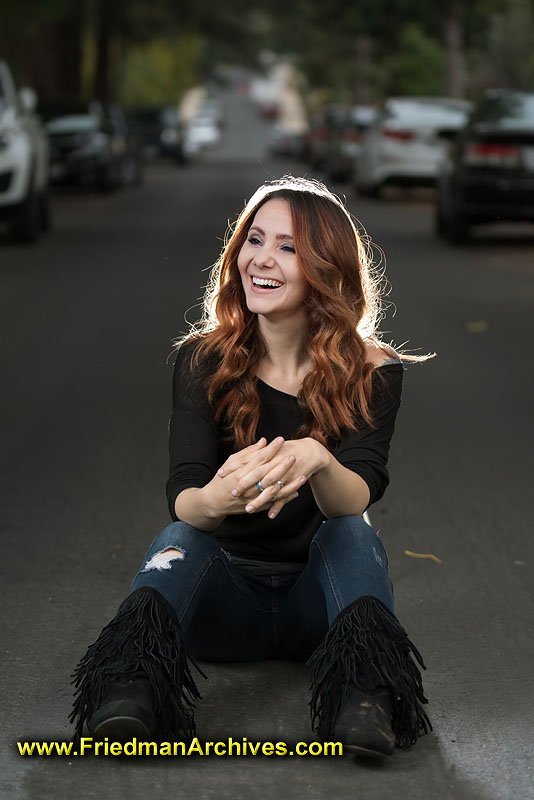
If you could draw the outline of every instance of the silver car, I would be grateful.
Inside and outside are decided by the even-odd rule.
[[[448,152],[449,146],[465,123],[471,107],[469,102],[453,98],[394,97],[386,100],[374,123],[369,127],[363,139],[359,155],[355,165],[355,185],[362,195],[377,196],[385,185],[407,186],[435,185],[441,162]]]
[[[48,201],[49,151],[47,138],[34,111],[37,103],[35,93],[27,87],[17,92],[7,62],[0,61],[0,218],[8,219],[13,237],[21,241],[34,242],[41,232],[49,228],[50,222]]]

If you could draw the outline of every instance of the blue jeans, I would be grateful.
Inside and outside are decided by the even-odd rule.
[[[281,575],[255,575],[233,564],[212,535],[182,522],[173,523],[158,534],[148,551],[143,565],[132,583],[132,591],[144,586],[154,587],[166,598],[177,614],[187,649],[195,658],[216,661],[244,661],[270,659],[306,660],[324,637],[330,625],[339,612],[358,598],[367,595],[375,596],[393,611],[393,590],[388,571],[388,558],[384,547],[375,531],[359,516],[345,516],[323,522],[312,540],[308,562],[303,571]]]

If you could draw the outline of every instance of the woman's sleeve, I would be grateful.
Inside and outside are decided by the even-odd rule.
[[[201,367],[191,369],[190,361],[194,346],[186,341],[179,349],[174,367],[173,380],[173,401],[172,412],[169,423],[169,476],[166,487],[169,509],[172,517],[176,522],[175,501],[179,493],[188,488],[205,486],[213,477],[217,468],[217,459],[219,444],[219,436],[211,408],[207,400],[205,382],[207,371]]]
[[[387,465],[390,443],[395,427],[395,422],[401,399],[404,367],[401,362],[381,369],[382,377],[378,375],[373,378],[373,391],[370,408],[371,415],[374,421],[374,427],[365,424],[357,431],[347,431],[334,453],[338,461],[347,468],[360,475],[369,487],[370,497],[369,505],[378,501],[383,495],[389,483],[389,475]]]

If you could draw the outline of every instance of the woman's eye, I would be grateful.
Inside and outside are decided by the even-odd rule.
[[[295,250],[293,246],[291,245],[285,245],[284,244],[283,249],[286,252],[295,253]]]
[[[261,241],[257,238],[258,237],[252,236],[248,238],[248,242],[251,244],[259,244],[260,242]]]

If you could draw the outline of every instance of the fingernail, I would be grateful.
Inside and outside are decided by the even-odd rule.
[[[304,483],[306,482],[306,478],[305,476],[301,476],[299,479],[299,483],[303,484]]]
[[[238,494],[237,490],[235,489],[233,489],[231,493],[232,495],[232,496],[236,497]]]
[[[282,443],[284,442],[284,438],[282,437],[277,437],[276,442],[278,443]]]
[[[296,460],[297,459],[293,456],[290,456],[289,459],[290,463],[294,463]]]
[[[276,515],[277,514],[271,513],[269,513],[268,516],[270,519],[274,519]]]
[[[254,510],[254,506],[252,505],[248,505],[245,507],[245,511],[248,513],[250,513]]]
[[[222,468],[217,471],[218,476],[219,474],[221,477],[224,473],[224,470]]]

